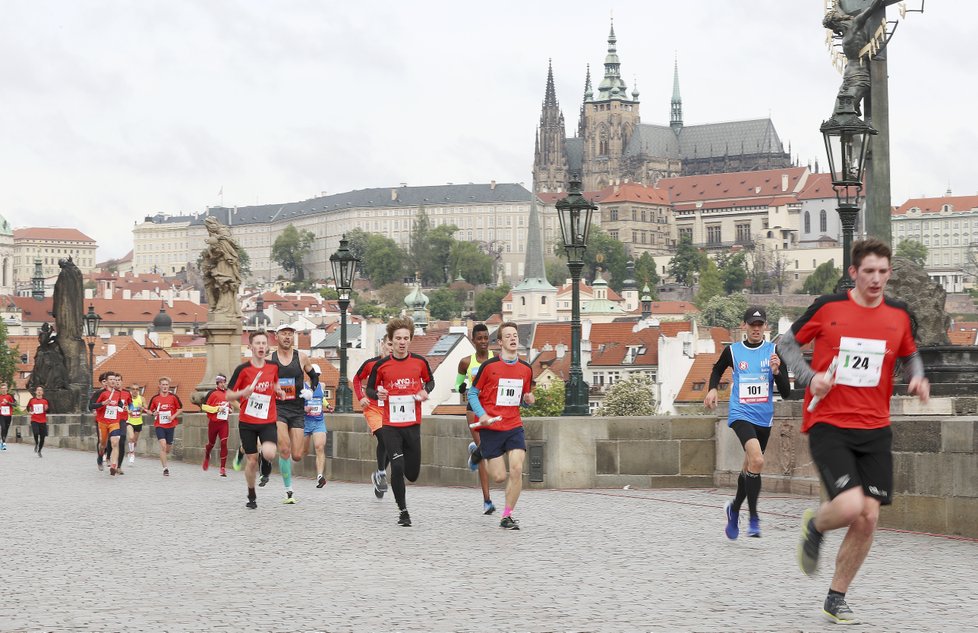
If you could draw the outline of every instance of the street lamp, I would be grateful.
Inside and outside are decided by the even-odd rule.
[[[336,405],[335,412],[340,413],[352,413],[352,393],[347,380],[347,334],[346,313],[349,306],[353,279],[360,260],[348,249],[348,241],[344,234],[340,241],[340,248],[328,258],[332,267],[334,282],[339,297],[338,301],[341,313],[341,338],[339,354],[340,364],[340,373],[336,396]]]
[[[860,118],[856,112],[854,97],[850,95],[840,95],[835,113],[829,120],[823,122],[820,128],[826,148],[833,187],[837,200],[837,209],[843,229],[843,273],[839,288],[845,290],[855,286],[848,272],[851,261],[851,251],[854,229],[860,206],[859,198],[863,187],[863,175],[866,155],[871,136],[877,134],[877,130]]]
[[[90,304],[87,312],[83,317],[85,332],[89,354],[89,381],[88,398],[91,398],[92,393],[94,386],[94,351],[95,341],[97,337],[101,318],[94,310],[94,306]],[[86,411],[88,402],[86,400]]]
[[[593,213],[598,207],[584,198],[580,190],[581,184],[579,175],[575,174],[570,181],[568,196],[560,200],[556,204],[562,239],[568,258],[568,265],[572,280],[571,363],[569,378],[565,388],[565,406],[563,412],[563,416],[589,416],[588,397],[588,389],[583,379],[581,360],[580,283],[582,269],[584,265],[583,258],[587,245],[589,230]]]

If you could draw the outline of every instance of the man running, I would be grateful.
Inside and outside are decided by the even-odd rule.
[[[135,458],[135,450],[138,443],[138,439],[142,430],[143,420],[144,401],[139,384],[133,384],[129,389],[131,399],[130,404],[127,432],[128,446],[128,458],[129,464],[134,464]]]
[[[824,532],[845,527],[849,528],[836,556],[835,570],[822,610],[827,619],[838,624],[855,624],[859,622],[845,601],[846,592],[870,550],[881,506],[893,502],[892,434],[889,413],[896,359],[902,360],[908,393],[925,402],[929,399],[929,385],[914,343],[915,321],[906,304],[883,295],[890,273],[891,249],[883,242],[873,238],[854,242],[848,273],[856,285],[846,293],[819,297],[779,340],[782,355],[795,377],[796,384],[807,384],[802,432],[808,434],[810,450],[829,499],[815,511],[809,509],[803,514],[798,556],[801,569],[810,576],[816,570]],[[811,366],[804,360],[800,347],[814,341]]]
[[[31,430],[35,444],[34,451],[40,459],[41,458],[45,439],[47,435],[47,414],[49,407],[49,403],[44,397],[44,389],[41,385],[35,388],[35,395],[27,402],[27,408],[30,414],[30,422]]]
[[[415,482],[420,474],[421,460],[421,403],[427,400],[435,385],[430,367],[426,359],[407,350],[413,337],[414,323],[408,316],[391,319],[387,326],[387,337],[392,343],[392,354],[375,364],[368,379],[366,393],[369,398],[376,400],[383,413],[382,438],[390,459],[391,467],[391,485],[399,511],[398,525],[409,528],[412,524],[406,503],[405,480]]]
[[[219,373],[215,378],[215,388],[207,393],[201,408],[206,413],[208,420],[208,437],[202,469],[208,471],[211,453],[216,442],[220,439],[220,477],[226,477],[226,462],[228,454],[228,446],[230,406],[226,396],[227,382],[227,377]]]
[[[103,471],[104,467],[104,456],[107,449],[110,445],[108,436],[103,438],[101,425],[99,425],[100,419],[97,409],[102,405],[98,405],[101,397],[108,387],[108,377],[111,372],[102,372],[98,377],[100,388],[94,391],[91,395],[89,401],[89,411],[95,411],[97,438],[96,436],[97,467],[99,471]]]
[[[757,505],[761,484],[761,474],[764,462],[763,455],[770,436],[774,413],[773,386],[775,382],[782,399],[788,399],[791,387],[787,371],[780,371],[782,361],[773,343],[765,341],[766,311],[761,307],[747,308],[743,321],[747,340],[726,347],[713,367],[704,404],[709,410],[717,407],[717,390],[720,380],[727,368],[732,368],[733,375],[727,425],[734,430],[745,452],[743,467],[739,475],[736,496],[725,505],[726,524],[725,533],[731,541],[739,537],[739,512],[745,497],[749,507],[749,526],[747,532],[748,537],[761,537]]]
[[[468,357],[461,359],[458,366],[458,374],[456,380],[456,389],[465,397],[466,390],[471,387],[473,379],[482,363],[493,357],[493,353],[489,350],[489,336],[488,327],[483,323],[478,323],[473,327],[471,339],[476,351]],[[485,463],[481,462],[474,464],[470,462],[469,467],[473,470],[478,469],[478,473],[484,501],[483,509],[486,516],[495,513],[495,507],[491,500],[490,495],[488,475]],[[469,425],[469,431],[473,439],[469,446],[471,453],[480,442],[480,433],[471,426],[476,420],[476,416],[466,397],[466,421]]]
[[[110,475],[123,474],[121,470],[121,459],[120,438],[125,435],[121,425],[120,412],[123,406],[123,401],[121,391],[117,390],[113,372],[107,372],[103,375],[105,387],[96,394],[95,403],[90,407],[95,410],[98,429],[98,438],[99,448],[109,461],[109,467]],[[99,469],[102,470],[102,464],[99,462]]]
[[[476,463],[486,459],[488,473],[498,484],[506,481],[505,506],[499,528],[520,530],[518,521],[511,516],[521,492],[523,467],[526,450],[525,435],[520,412],[521,404],[531,405],[536,401],[532,392],[533,378],[531,366],[518,358],[519,337],[517,326],[514,322],[505,322],[497,329],[497,338],[501,345],[500,355],[483,363],[467,392],[467,397],[480,425],[476,427],[481,436],[480,446],[470,445],[470,461]],[[509,476],[507,481],[504,455],[509,459]]]
[[[292,486],[292,461],[299,462],[304,456],[306,448],[304,431],[305,423],[304,400],[299,396],[303,383],[303,372],[308,374],[312,390],[319,384],[319,377],[306,355],[294,349],[295,330],[291,325],[283,324],[276,329],[277,349],[272,353],[271,362],[278,366],[278,380],[283,395],[276,400],[279,466],[285,488],[286,496],[282,503],[291,504],[297,503]]]
[[[352,380],[354,392],[361,406],[364,417],[370,431],[377,441],[376,451],[377,469],[371,476],[375,495],[378,499],[383,497],[388,488],[386,469],[389,463],[389,458],[380,431],[383,426],[383,411],[375,400],[370,399],[365,392],[366,383],[374,366],[381,360],[391,354],[391,341],[385,336],[380,343],[380,354],[365,361],[357,371]]]
[[[179,415],[182,411],[182,403],[179,397],[170,392],[170,381],[168,377],[161,377],[158,382],[159,392],[151,398],[148,407],[155,417],[155,430],[159,445],[160,453],[160,460],[163,467],[163,476],[169,476],[168,463],[168,458],[173,446],[175,429],[179,422]]]
[[[257,509],[256,481],[259,449],[269,463],[275,458],[277,437],[276,422],[276,397],[285,396],[278,383],[278,365],[266,362],[268,347],[267,334],[263,331],[256,331],[248,335],[252,358],[242,363],[235,369],[229,382],[230,389],[226,394],[228,401],[239,402],[239,435],[245,458],[245,475],[248,492],[247,508]]]
[[[8,393],[8,384],[5,382],[0,382],[0,450],[7,451],[6,441],[9,428],[12,420],[13,410],[15,404],[15,400],[12,395]]]
[[[314,389],[307,381],[303,388],[302,396],[305,401],[304,414],[304,447],[308,442],[311,435],[315,454],[317,478],[317,488],[324,488],[327,482],[325,475],[326,458],[325,451],[327,432],[325,421],[325,410],[328,405],[324,398],[324,391],[321,383],[317,384]],[[313,365],[316,375],[321,374],[319,366]]]

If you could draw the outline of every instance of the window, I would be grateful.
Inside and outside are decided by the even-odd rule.
[[[707,243],[712,244],[719,244],[721,241],[721,229],[720,225],[706,226],[707,234]]]
[[[811,223],[810,214],[807,210],[804,215],[804,233],[811,233]]]
[[[705,382],[703,381],[697,381],[693,383],[692,387],[693,391],[703,391],[705,387]]]
[[[547,301],[547,297],[545,296],[541,296],[541,305],[546,305]]]
[[[633,230],[632,233],[632,243],[637,243],[638,241],[638,232]]]
[[[750,223],[744,223],[742,224],[736,224],[736,238],[738,243],[745,243],[750,241]]]
[[[618,214],[619,216],[619,211],[617,207],[614,207],[609,209],[609,220],[612,221],[616,221],[619,219]]]
[[[685,239],[691,242],[692,240],[692,227],[688,228],[678,228],[678,236],[681,242],[684,238]]]
[[[827,215],[824,209],[820,211],[820,232],[824,233],[827,232]]]
[[[617,240],[619,239],[619,231],[617,230],[609,230],[609,235],[612,239]]]

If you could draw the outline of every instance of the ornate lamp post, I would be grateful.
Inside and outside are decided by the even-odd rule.
[[[871,136],[877,134],[877,130],[861,119],[856,113],[854,97],[850,95],[840,95],[836,111],[830,119],[823,122],[820,128],[826,146],[833,187],[836,194],[839,214],[843,232],[843,273],[839,288],[846,290],[855,286],[849,274],[853,234],[860,207],[860,197],[863,187],[863,176],[866,156]]]
[[[580,177],[575,174],[569,184],[568,196],[558,201],[556,206],[562,237],[568,260],[568,265],[572,279],[571,368],[565,390],[565,399],[564,416],[589,416],[588,397],[588,389],[583,377],[581,362],[580,281],[584,264],[583,257],[586,250],[592,214],[598,207],[583,197],[580,190],[581,184]]]
[[[339,354],[340,364],[335,411],[339,413],[352,413],[352,393],[347,380],[347,332],[346,315],[349,305],[353,279],[360,260],[348,249],[348,241],[344,235],[340,241],[340,248],[328,258],[332,267],[334,282],[339,298],[339,305],[341,313],[341,338]]]
[[[94,385],[94,351],[95,341],[97,337],[101,318],[94,310],[93,304],[90,304],[87,312],[83,317],[85,332],[89,354],[89,381],[88,398],[91,398]],[[85,401],[83,409],[87,410],[88,401]]]

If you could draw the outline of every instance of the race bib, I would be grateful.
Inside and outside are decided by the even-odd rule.
[[[770,393],[770,381],[763,376],[751,375],[747,375],[739,377],[739,390],[738,397],[741,404],[751,404],[764,403],[768,402]]]
[[[32,413],[35,414],[43,414],[44,412],[44,405],[42,404],[37,403],[32,405]]]
[[[11,408],[9,406],[3,405],[5,406],[0,406],[0,416],[7,417],[11,416],[12,414]]]
[[[171,423],[171,412],[167,410],[168,411],[159,411],[159,424],[164,425]]]
[[[414,396],[409,395],[405,396],[388,396],[389,408],[389,421],[392,423],[408,423],[416,421],[416,401]]]
[[[104,415],[105,419],[110,420],[116,420],[118,416],[118,407],[111,405],[106,405]]]
[[[881,379],[883,362],[886,350],[886,340],[881,340],[845,337],[841,337],[838,359],[838,364],[835,376],[837,384],[858,387],[874,387],[878,385]]]
[[[520,406],[522,398],[523,379],[504,379],[499,380],[497,389],[495,406]]]
[[[216,414],[216,417],[218,420],[225,421],[229,419],[229,414],[230,412],[228,406],[220,406]]]
[[[309,415],[312,416],[318,416],[322,414],[323,408],[322,399],[316,398],[309,401],[310,410]]]
[[[296,397],[296,382],[294,378],[280,378],[278,382],[280,387],[285,393],[283,400],[294,400]]]
[[[245,410],[246,415],[263,420],[268,418],[270,409],[271,396],[262,394],[252,393],[248,400]]]

